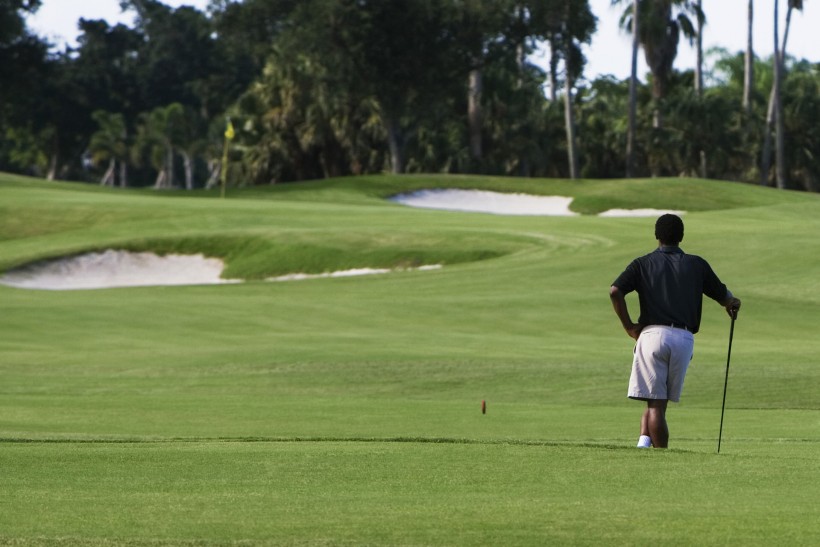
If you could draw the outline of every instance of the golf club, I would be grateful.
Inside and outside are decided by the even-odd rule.
[[[723,399],[721,412],[720,427],[717,449],[717,453],[720,453],[725,406],[728,382],[728,378],[732,344],[734,327],[737,314],[737,310],[733,310],[731,317],[731,322],[726,369],[723,394]]]

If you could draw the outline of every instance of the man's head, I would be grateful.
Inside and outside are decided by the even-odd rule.
[[[655,236],[662,245],[672,245],[676,246],[682,241],[684,233],[684,226],[680,217],[672,214],[664,214],[657,219],[655,226]]]

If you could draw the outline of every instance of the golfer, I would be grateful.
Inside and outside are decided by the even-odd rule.
[[[667,448],[669,434],[665,415],[668,401],[679,402],[687,369],[693,355],[694,335],[700,328],[703,294],[724,306],[731,317],[735,317],[741,304],[720,280],[707,262],[701,257],[684,253],[679,246],[684,234],[684,224],[677,215],[665,214],[658,218],[655,225],[655,235],[659,245],[655,251],[632,261],[613,283],[610,289],[610,296],[615,312],[628,335],[637,341],[635,348],[628,393],[629,398],[647,402],[647,407],[642,416],[638,448]],[[624,295],[637,290],[640,306],[640,315],[637,323],[632,323]]]

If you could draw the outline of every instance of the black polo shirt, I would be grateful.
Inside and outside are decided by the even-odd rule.
[[[678,246],[660,246],[657,250],[634,260],[613,283],[624,295],[636,290],[639,294],[640,316],[637,322],[643,325],[672,325],[686,328],[695,334],[699,329],[702,310],[702,294],[719,302],[725,300],[728,295],[726,286],[722,283],[706,261],[698,256],[685,254]]]

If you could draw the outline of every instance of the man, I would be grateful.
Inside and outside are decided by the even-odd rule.
[[[741,304],[720,280],[705,260],[697,256],[685,254],[679,246],[684,234],[683,222],[677,215],[665,214],[658,218],[655,227],[655,236],[659,244],[655,251],[632,261],[626,269],[613,283],[610,289],[610,296],[615,312],[628,335],[637,341],[635,348],[628,393],[629,398],[646,401],[647,407],[642,416],[638,448],[667,448],[669,434],[665,416],[668,401],[679,402],[685,375],[693,354],[694,334],[699,331],[703,294],[724,306],[731,318],[736,316]],[[624,296],[633,291],[639,292],[640,314],[637,324],[632,322]]]

